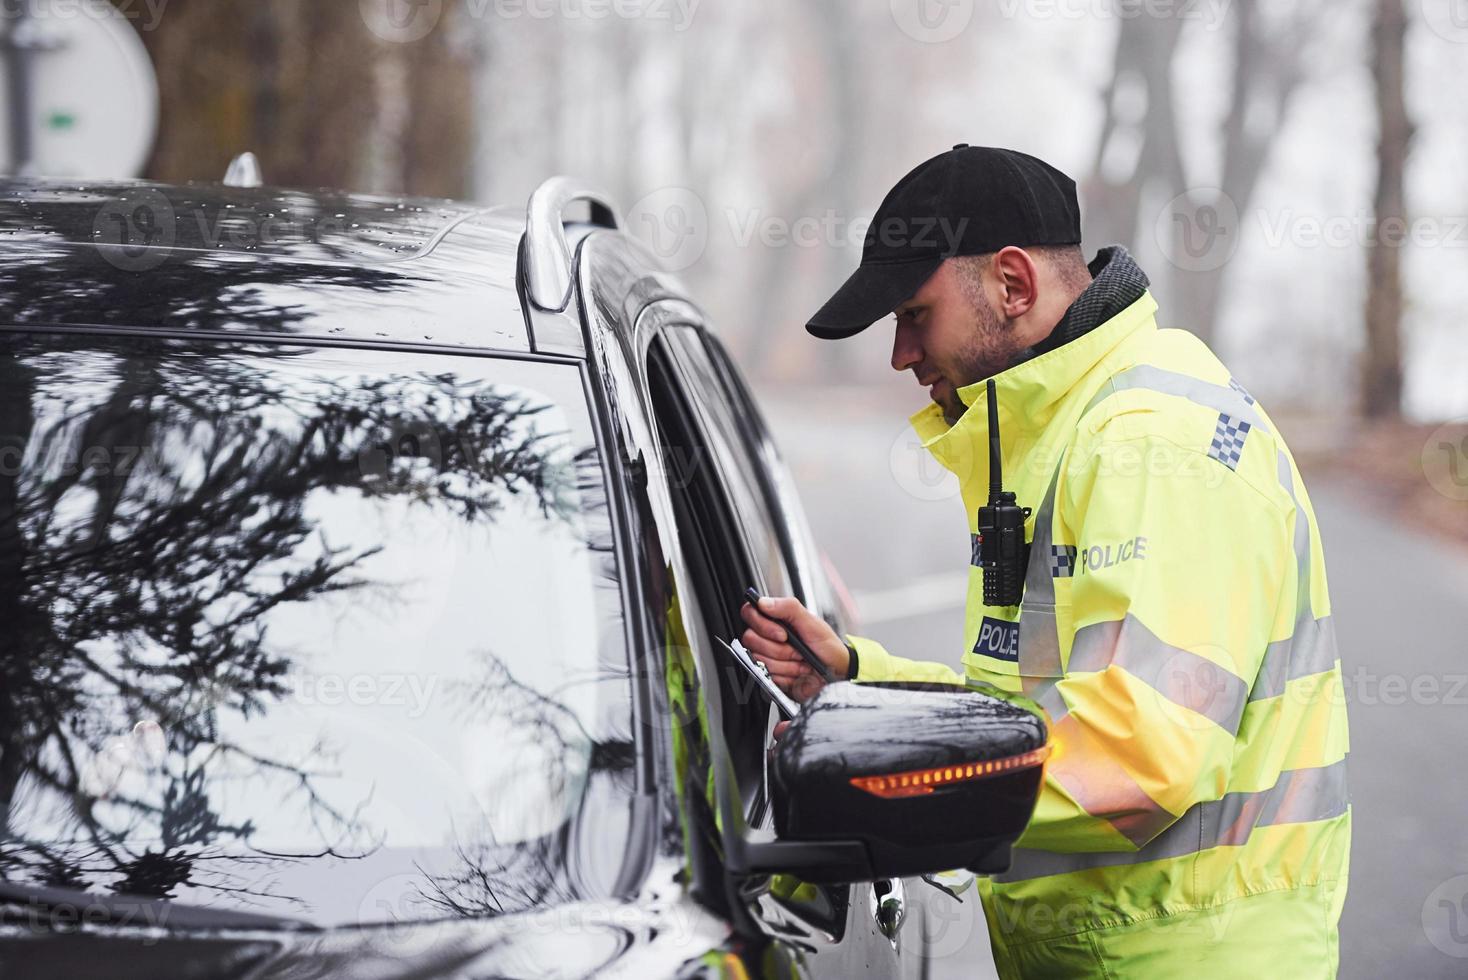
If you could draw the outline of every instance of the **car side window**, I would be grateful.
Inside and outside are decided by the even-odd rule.
[[[654,340],[648,354],[649,387],[662,444],[679,531],[709,635],[720,640],[735,640],[745,629],[739,614],[743,590],[750,585],[770,593],[788,588],[789,576],[781,553],[768,528],[752,527],[765,519],[749,485],[729,468],[737,464],[726,441],[728,435],[712,428],[709,407],[699,403],[721,396],[715,391],[693,385],[669,329]],[[757,823],[766,802],[764,762],[772,716],[769,703],[740,667],[721,654],[718,681],[724,732],[748,816]]]
[[[739,430],[743,436],[747,451],[755,462],[751,470],[758,475],[762,491],[779,534],[793,580],[793,592],[810,610],[823,618],[839,633],[846,633],[847,625],[791,475],[764,420],[762,413],[725,347],[715,335],[705,333],[703,337],[711,361],[723,384]]]
[[[760,581],[748,582],[765,594],[797,594],[779,521],[772,511],[764,483],[763,461],[751,454],[730,399],[727,383],[705,344],[702,331],[690,325],[674,324],[665,328],[662,334],[672,363],[687,390],[697,395],[690,402],[703,442],[676,462],[685,478],[697,469],[712,467],[725,490],[733,513],[738,516],[737,530],[753,562]]]

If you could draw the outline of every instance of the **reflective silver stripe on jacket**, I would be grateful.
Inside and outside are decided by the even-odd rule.
[[[1277,455],[1278,479],[1295,503],[1294,549],[1297,562],[1297,597],[1295,623],[1290,637],[1269,644],[1249,698],[1251,703],[1283,694],[1288,681],[1332,670],[1338,658],[1332,617],[1314,618],[1311,602],[1311,531],[1309,519],[1296,494],[1290,461],[1282,450]]]
[[[1018,669],[1022,691],[1058,719],[1068,708],[1053,687],[1063,674],[1055,609],[1055,590],[1049,558],[1053,541],[1052,525],[1058,479],[1067,454],[1061,453],[1042,503],[1036,514],[1020,615]]]
[[[1099,403],[1118,391],[1137,389],[1178,396],[1236,419],[1247,421],[1251,427],[1268,432],[1255,408],[1252,398],[1247,398],[1237,389],[1216,385],[1191,376],[1150,365],[1137,365],[1120,372],[1104,383],[1082,412],[1082,418]]]
[[[1016,882],[1096,868],[1136,865],[1157,860],[1174,859],[1221,846],[1243,846],[1255,828],[1320,821],[1344,815],[1349,805],[1345,759],[1324,767],[1283,771],[1274,785],[1264,791],[1229,793],[1219,800],[1196,804],[1166,830],[1137,852],[1060,853],[1015,847],[1010,870],[993,878],[998,883]]]
[[[1196,653],[1167,644],[1130,612],[1123,620],[1095,623],[1082,628],[1076,632],[1066,673],[1101,671],[1114,663],[1173,703],[1206,717],[1231,734],[1237,734],[1248,694],[1248,685],[1233,672]]]
[[[1046,777],[1062,789],[1089,815],[1107,821],[1119,832],[1139,848],[1155,838],[1174,822],[1175,816],[1151,798],[1115,756],[1105,751],[1088,751],[1083,742],[1087,736],[1074,718],[1067,717],[1053,724],[1052,732],[1066,731],[1066,741],[1073,751],[1058,753],[1047,766]]]

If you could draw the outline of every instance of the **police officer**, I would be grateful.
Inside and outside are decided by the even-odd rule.
[[[791,597],[762,600],[762,610],[789,623],[839,677],[862,681],[922,680],[991,685],[1027,695],[1047,713],[1053,746],[1040,799],[1008,872],[979,882],[997,966],[1002,977],[1325,977],[1336,973],[1339,916],[1346,889],[1351,815],[1346,789],[1347,728],[1320,534],[1300,473],[1274,421],[1204,343],[1185,331],[1157,328],[1147,277],[1122,247],[1105,248],[1088,264],[1083,259],[1075,183],[1042,160],[1010,150],[962,145],[918,166],[892,189],[875,215],[858,269],[806,326],[817,338],[844,339],[895,313],[892,368],[912,372],[932,402],[910,419],[925,448],[959,479],[977,564],[977,515],[989,491],[987,380],[995,382],[1005,484],[1027,508],[1030,550],[1021,604],[985,606],[980,567],[971,566],[961,676],[945,665],[899,658],[867,638],[838,636]],[[782,629],[746,604],[744,643],[795,698],[808,699],[822,683],[787,643]]]

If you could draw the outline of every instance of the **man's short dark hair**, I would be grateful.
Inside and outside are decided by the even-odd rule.
[[[1051,246],[1031,246],[1023,249],[1039,262],[1048,263],[1056,272],[1062,284],[1077,295],[1090,285],[1092,277],[1080,245],[1055,245]],[[996,253],[986,253],[981,255],[961,256],[953,259],[965,295],[973,302],[982,301],[982,292],[979,285],[982,273]]]

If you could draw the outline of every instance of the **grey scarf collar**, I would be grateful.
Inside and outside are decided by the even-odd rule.
[[[1118,314],[1141,298],[1150,285],[1149,279],[1122,245],[1113,245],[1100,249],[1089,265],[1094,280],[1073,303],[1048,337],[1020,353],[1013,363],[1018,364],[1062,346],[1080,337]]]

